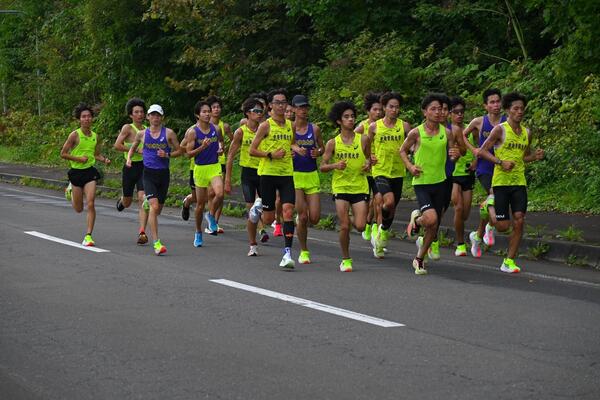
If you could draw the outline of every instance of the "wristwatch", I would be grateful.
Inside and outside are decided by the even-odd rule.
[[[271,161],[272,159],[272,154],[273,153],[269,152],[268,151],[267,156]]]
[[[500,159],[499,159],[494,163],[497,165],[501,165],[502,164],[502,160]]]

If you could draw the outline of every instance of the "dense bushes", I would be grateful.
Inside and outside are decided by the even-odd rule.
[[[126,99],[134,95],[165,106],[169,123],[180,135],[194,121],[190,110],[197,99],[215,92],[224,98],[229,123],[240,120],[239,105],[249,93],[286,85],[292,93],[303,91],[311,96],[313,119],[320,123],[328,137],[335,133],[325,117],[329,106],[338,99],[351,99],[360,106],[366,91],[393,89],[402,93],[406,100],[401,116],[414,125],[420,122],[419,98],[431,90],[464,96],[468,104],[467,118],[482,114],[480,93],[488,87],[522,91],[530,98],[527,120],[535,135],[534,144],[546,148],[547,160],[528,167],[532,207],[573,211],[600,212],[597,200],[600,196],[600,48],[593,42],[600,32],[600,3],[577,0],[560,5],[549,0],[478,1],[430,1],[394,0],[383,3],[341,0],[313,1],[259,0],[253,3],[237,1],[106,0],[44,3],[33,0],[12,0],[9,6],[24,13],[0,16],[0,80],[3,107],[8,110],[0,119],[0,156],[22,161],[53,163],[58,161],[58,149],[73,126],[70,114],[73,105],[84,99],[102,109],[94,125],[109,148],[126,118],[123,108]],[[42,115],[37,116],[37,99],[42,105]]]

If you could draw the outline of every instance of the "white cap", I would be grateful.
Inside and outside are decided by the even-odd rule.
[[[152,104],[148,109],[147,113],[150,114],[154,112],[156,112],[160,114],[162,117],[164,114],[164,112],[161,106],[157,104]]]

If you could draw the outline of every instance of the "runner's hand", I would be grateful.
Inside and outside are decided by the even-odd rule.
[[[86,163],[88,161],[88,157],[87,156],[84,156],[80,157],[80,162],[82,163]]]
[[[337,169],[342,170],[344,170],[346,168],[347,164],[345,160],[342,160],[337,163],[336,162]]]
[[[224,186],[224,190],[227,195],[231,194],[231,184],[230,180],[226,180]]]
[[[409,167],[409,171],[413,176],[418,177],[422,173],[422,169],[419,167],[415,165],[411,165],[413,166]]]
[[[271,157],[274,159],[280,159],[284,157],[286,153],[285,150],[280,148],[274,152],[272,152]]]
[[[508,172],[509,172],[514,168],[515,164],[513,161],[511,161],[503,160],[501,166],[502,170]]]
[[[126,161],[126,165],[129,169],[132,165],[132,162],[130,158],[129,157]]]
[[[166,152],[162,149],[158,149],[157,151],[157,155],[162,158],[167,158],[169,156],[167,152]]]
[[[542,160],[544,157],[544,150],[539,148],[535,150],[535,159],[538,160]]]
[[[298,151],[296,153],[301,156],[305,157],[307,153],[307,149],[303,147],[299,147]]]
[[[456,146],[452,146],[454,147],[449,148],[448,155],[449,155],[451,160],[455,161],[456,160],[460,157],[460,151],[458,147]]]
[[[371,165],[376,165],[378,160],[377,159],[375,155],[373,154],[372,153],[370,157],[371,161]]]
[[[310,156],[314,159],[318,158],[320,154],[319,149],[317,148],[312,148],[310,152]]]

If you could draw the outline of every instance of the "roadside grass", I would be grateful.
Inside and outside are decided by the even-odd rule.
[[[579,229],[577,229],[574,225],[570,225],[569,227],[563,230],[559,231],[559,232],[556,236],[556,238],[568,241],[580,242],[584,242],[585,241],[583,237],[583,231]]]

